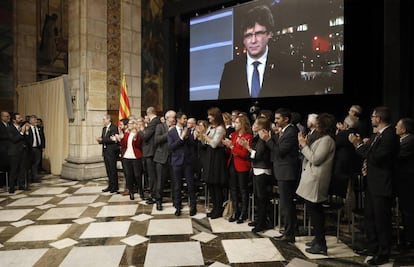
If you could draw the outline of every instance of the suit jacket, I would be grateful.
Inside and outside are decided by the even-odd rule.
[[[333,162],[335,151],[335,141],[328,135],[321,137],[316,140],[309,146],[304,146],[301,151],[304,157],[302,168],[302,173],[299,185],[296,192],[298,195],[307,200],[312,202],[317,203],[327,200],[328,196],[328,191],[332,172]]]
[[[145,128],[142,135],[143,141],[142,148],[144,157],[153,157],[155,152],[154,137],[155,131],[157,124],[161,123],[159,118],[158,117],[154,117],[148,124]]]
[[[156,127],[154,137],[154,141],[155,151],[153,160],[158,163],[165,164],[168,162],[169,154],[167,138],[167,135],[169,127],[166,123],[159,123]]]
[[[193,138],[190,134],[190,131],[187,132],[187,137],[182,140],[179,136],[176,127],[173,127],[168,133],[167,140],[168,138],[168,148],[171,154],[171,165],[178,167],[184,165],[191,165],[194,159],[194,153],[193,155],[194,150],[193,146],[196,144]]]
[[[409,135],[402,139],[400,143],[400,148],[398,156],[397,166],[398,176],[398,180],[400,181],[409,179],[414,180],[414,136],[413,134],[409,134]]]
[[[392,196],[392,181],[395,169],[396,158],[399,150],[399,139],[395,132],[395,130],[391,125],[382,132],[374,142],[374,137],[371,137],[370,142],[357,148],[356,150],[358,154],[367,160],[367,188],[371,191],[373,195],[384,196]]]
[[[237,140],[239,136],[238,132],[234,132],[230,134],[231,142],[232,140],[233,149],[231,149],[228,164],[232,161],[230,160],[233,159],[233,161],[234,167],[237,172],[246,172],[250,170],[251,168],[251,163],[249,159],[249,153],[247,149],[239,144],[238,144]],[[244,134],[240,137],[249,141],[250,145],[252,140],[252,135],[250,134]]]
[[[24,152],[25,151],[23,150],[27,148],[28,143],[27,141],[29,137],[26,133],[22,134],[20,133],[14,125],[10,125],[7,129],[10,142],[9,141],[8,154],[10,156],[15,156],[20,154]]]
[[[134,152],[136,159],[138,159],[142,158],[142,140],[139,134],[138,132],[132,142],[132,148]],[[124,158],[125,153],[128,147],[128,139],[130,134],[131,133],[128,132],[124,133],[124,136],[120,143],[122,152],[121,157]]]
[[[273,170],[275,178],[282,181],[294,180],[298,179],[299,157],[298,130],[295,126],[290,124],[288,127],[286,127],[282,135],[279,133],[273,136],[266,144],[272,152]]]
[[[295,95],[308,94],[310,93],[304,87],[305,83],[300,76],[300,71],[299,60],[290,56],[274,53],[273,53],[269,47],[268,57],[266,63],[261,90],[260,89],[259,97],[269,97]],[[240,56],[226,63],[223,70],[220,82],[220,86],[218,98],[221,99],[250,98],[247,78],[248,80],[246,68],[247,60],[246,56]]]
[[[40,139],[40,148],[45,148],[45,139],[43,130],[42,130],[38,127],[36,126],[34,126],[38,128],[39,135]],[[32,147],[34,140],[35,136],[33,134],[32,128],[30,128],[29,133],[29,139],[30,147]]]
[[[10,126],[9,124],[7,128],[0,120],[0,155],[2,158],[6,158],[9,144],[9,138],[8,129]]]
[[[118,134],[118,129],[115,125],[111,123],[108,131],[106,131],[107,127],[104,127],[103,126],[101,138],[102,136],[102,142],[101,140],[103,154],[108,153],[119,153],[119,144],[111,139],[110,137],[116,134]]]

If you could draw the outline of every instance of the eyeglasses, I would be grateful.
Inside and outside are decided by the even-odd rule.
[[[372,118],[378,117],[378,115],[371,115],[371,119]]]
[[[254,37],[253,36],[256,38],[261,38],[265,36],[268,32],[269,31],[256,31],[258,32],[247,33],[243,35],[244,39],[249,40],[250,40]]]

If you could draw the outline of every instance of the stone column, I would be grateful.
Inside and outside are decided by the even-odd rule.
[[[70,123],[69,142],[69,154],[62,168],[62,177],[67,179],[82,180],[103,177],[107,177],[102,157],[102,146],[96,142],[96,137],[101,135],[102,127],[102,118],[107,112],[107,0],[70,0],[69,5],[69,86],[71,90],[75,119]]]

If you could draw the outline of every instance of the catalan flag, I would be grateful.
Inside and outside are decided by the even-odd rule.
[[[119,121],[126,118],[130,115],[130,105],[128,95],[128,93],[125,75],[124,73],[123,76],[121,89],[120,96],[119,115]]]

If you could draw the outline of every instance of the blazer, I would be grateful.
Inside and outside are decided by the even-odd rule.
[[[251,167],[251,163],[249,159],[249,153],[247,149],[239,144],[237,143],[238,138],[242,138],[246,139],[249,143],[251,146],[252,139],[252,135],[248,133],[244,134],[243,133],[240,137],[238,132],[234,132],[230,134],[230,138],[232,142],[233,148],[230,152],[227,164],[229,167],[229,163],[230,165],[232,158],[233,160],[234,167],[237,172],[245,172],[250,171]]]
[[[264,140],[260,139],[258,135],[256,135],[252,140],[252,148],[255,152],[254,156],[255,157],[251,158],[253,168],[270,169],[272,168],[271,155],[270,151],[266,144]]]
[[[311,146],[306,145],[301,149],[301,153],[304,155],[301,178],[296,193],[303,198],[309,201],[316,203],[322,202],[328,199],[328,191],[332,172],[333,162],[335,151],[335,142],[333,138],[328,135],[319,138],[312,143]]]
[[[273,172],[276,179],[283,181],[296,180],[298,179],[299,157],[298,130],[296,126],[291,124],[287,127],[286,127],[282,135],[280,133],[273,135],[271,139],[266,142],[267,147],[271,150],[272,155],[273,167]]]
[[[313,94],[313,92],[309,92],[303,87],[305,84],[300,75],[300,66],[295,63],[300,61],[290,56],[274,53],[270,47],[269,48],[268,57],[266,63],[261,90],[260,89],[259,97],[269,97],[308,94]],[[247,56],[240,56],[226,63],[223,70],[221,78],[218,99],[250,98],[247,73],[246,68],[247,60]]]
[[[400,143],[400,149],[399,151],[397,164],[398,180],[401,181],[410,179],[414,180],[414,136],[413,134],[409,134],[409,135],[402,139]]]
[[[102,136],[102,141],[99,143],[102,144],[102,150],[104,154],[107,153],[118,153],[119,151],[119,144],[111,139],[110,137],[116,134],[118,134],[118,129],[115,125],[111,123],[109,127],[108,133],[106,130],[108,128],[103,126],[101,138]]]
[[[142,158],[142,140],[138,132],[136,135],[133,140],[132,142],[132,146],[136,159],[138,159]],[[121,157],[124,158],[124,155],[128,147],[128,139],[130,134],[131,133],[128,132],[124,133],[124,136],[120,143],[121,147]]]
[[[376,140],[372,137],[369,143],[357,147],[356,152],[361,156],[367,160],[367,187],[373,195],[382,196],[391,196],[393,191],[392,188],[392,182],[395,169],[396,160],[398,155],[399,147],[399,139],[395,132],[395,129],[391,126],[389,126],[380,134]]]
[[[154,117],[148,124],[145,128],[143,132],[142,138],[143,140],[142,146],[143,154],[144,157],[153,157],[154,155],[155,150],[154,143],[154,137],[155,131],[157,124],[161,123],[160,119],[158,117]]]
[[[171,154],[171,165],[178,167],[186,164],[191,165],[194,159],[194,153],[193,155],[194,149],[193,147],[196,143],[188,130],[187,135],[183,140],[179,137],[176,127],[172,127],[168,132],[167,138],[168,142],[168,148]]]
[[[24,152],[24,149],[26,149],[28,144],[28,135],[25,133],[23,134],[22,135],[12,123],[7,129],[9,140],[8,152],[6,153],[10,156],[15,156],[20,154]]]
[[[6,156],[9,144],[9,138],[8,129],[11,125],[9,123],[7,127],[0,121],[0,155],[2,156]]]
[[[154,137],[154,143],[155,149],[153,161],[158,163],[165,164],[168,162],[169,154],[167,138],[167,135],[169,127],[166,123],[160,123],[156,125],[156,127]]]

